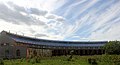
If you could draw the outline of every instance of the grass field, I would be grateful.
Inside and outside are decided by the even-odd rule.
[[[35,59],[16,59],[12,60],[14,59],[10,60],[4,60],[4,65],[90,65],[88,62],[88,58],[95,58],[97,61],[96,60],[97,64],[98,65],[120,65],[118,64],[113,64],[115,63],[110,60],[119,60],[120,59],[120,55],[110,56],[112,55],[106,56],[102,55],[100,56],[73,56],[72,60],[70,61],[68,61],[69,56],[63,56],[49,57],[45,57],[40,59],[38,64],[37,62],[36,64]]]

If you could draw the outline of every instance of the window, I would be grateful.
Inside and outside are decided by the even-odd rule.
[[[3,44],[2,42],[1,46],[5,45]]]
[[[20,49],[16,50],[16,56],[20,56],[20,50],[18,50]]]
[[[5,55],[8,56],[9,54],[9,50],[5,50]]]

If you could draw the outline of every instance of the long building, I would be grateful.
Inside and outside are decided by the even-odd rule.
[[[25,57],[27,58],[35,56],[56,56],[65,55],[69,55],[71,50],[73,50],[75,55],[95,55],[104,54],[105,50],[102,49],[102,47],[108,42],[106,41],[98,41],[82,42],[78,42],[68,41],[64,41],[50,40],[40,39],[24,36],[11,33],[4,31],[2,31],[0,35],[0,58],[25,58]]]

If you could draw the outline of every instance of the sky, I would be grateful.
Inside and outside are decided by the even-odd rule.
[[[20,35],[28,36],[30,37],[44,39],[54,40],[73,41],[105,41],[116,40],[120,40],[120,0],[0,0],[0,32],[4,30],[5,31],[6,31]]]

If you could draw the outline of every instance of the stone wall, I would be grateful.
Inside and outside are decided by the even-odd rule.
[[[15,46],[3,46],[1,47],[0,48],[0,58],[9,58],[7,59],[16,58],[25,58],[26,56],[26,48],[25,47]],[[17,50],[19,50],[19,56],[17,56]]]
[[[42,57],[47,57],[52,56],[52,50],[48,49],[41,49],[31,48],[27,48],[27,56],[28,58],[37,56]]]

